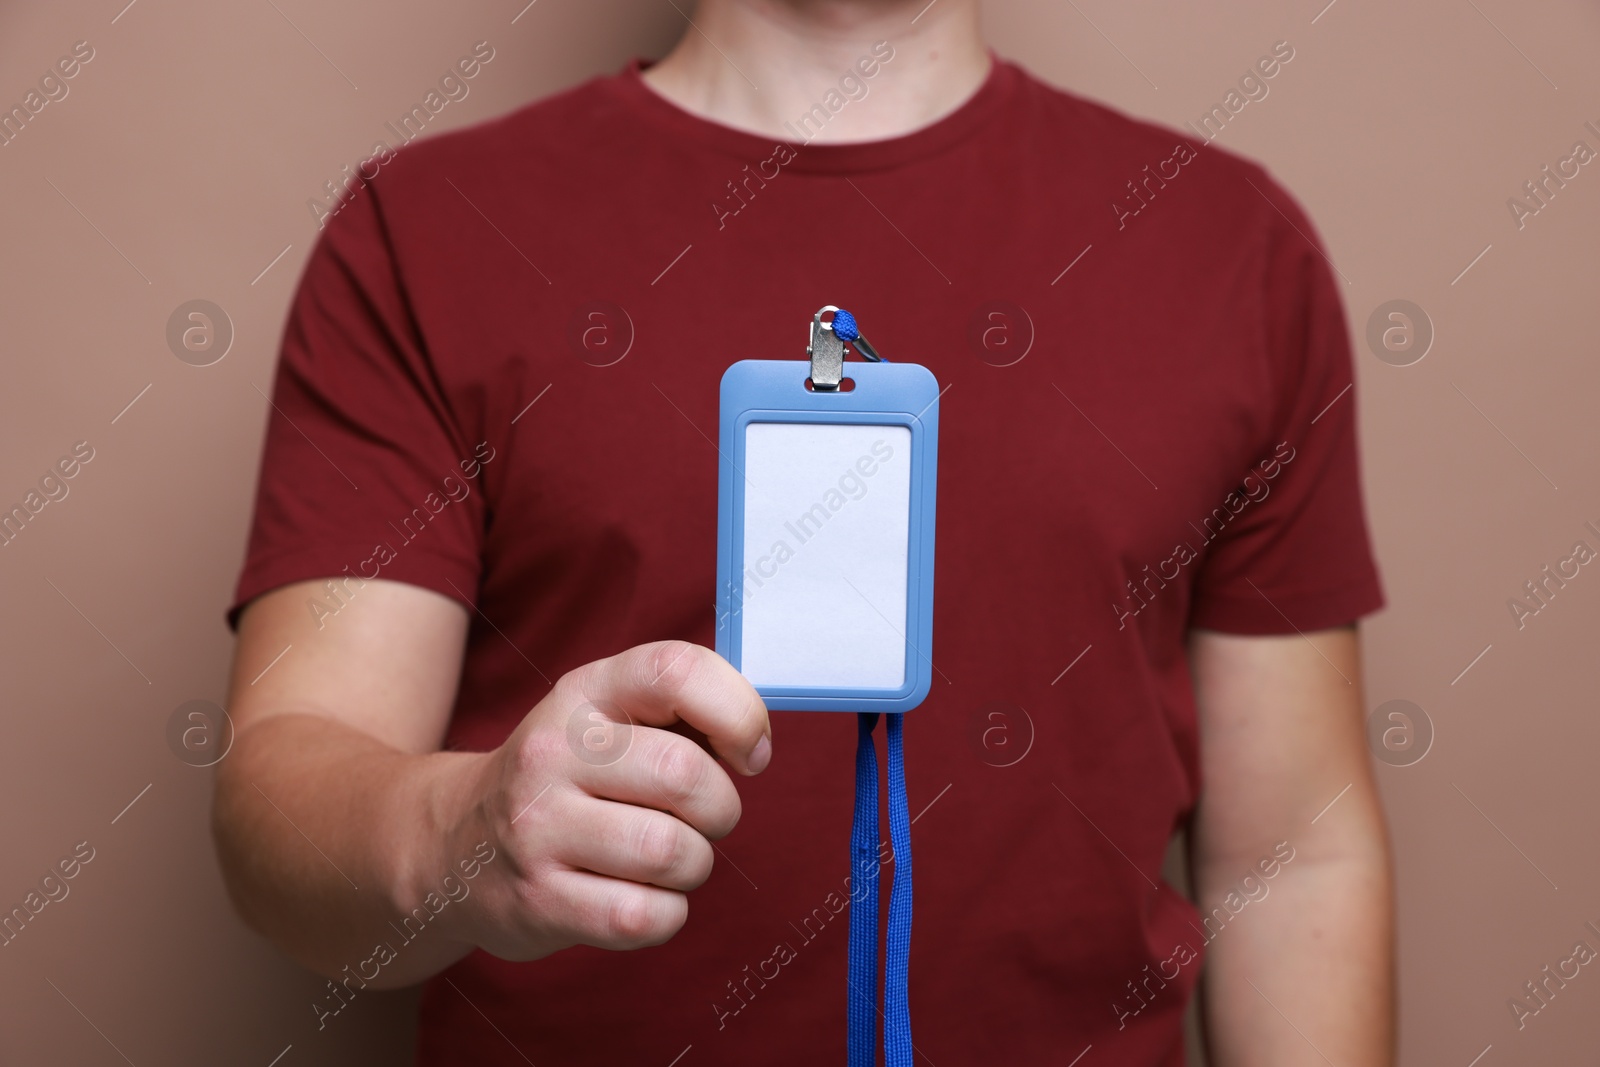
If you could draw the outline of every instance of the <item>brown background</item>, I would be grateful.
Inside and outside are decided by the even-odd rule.
[[[1,555],[5,731],[0,753],[0,907],[9,910],[76,841],[89,840],[97,856],[0,956],[0,1063],[232,1063],[286,1065],[409,1062],[411,994],[367,995],[319,1035],[308,1006],[323,986],[240,926],[225,902],[207,831],[210,772],[184,765],[167,747],[166,722],[184,700],[221,699],[231,641],[220,619],[241,557],[277,336],[290,291],[317,231],[307,204],[480,39],[498,55],[430,128],[473,123],[672,43],[684,20],[668,3],[539,0],[486,0],[463,5],[169,0],[9,3],[0,17],[0,104],[14,104],[73,42],[88,39],[97,55],[0,157],[5,372],[0,393],[0,505],[19,501],[51,463],[86,438],[96,457]],[[1399,883],[1404,1064],[1570,1063],[1600,1040],[1600,973],[1585,971],[1519,1033],[1505,1004],[1523,983],[1570,953],[1587,919],[1600,924],[1600,820],[1591,801],[1600,733],[1593,715],[1600,613],[1600,568],[1587,568],[1519,632],[1505,602],[1600,521],[1600,437],[1593,417],[1600,164],[1588,167],[1519,232],[1505,200],[1600,124],[1600,12],[1578,0],[1519,5],[1503,0],[1233,2],[1226,4],[1014,1],[987,5],[988,34],[998,50],[1056,83],[1172,125],[1199,118],[1278,39],[1297,55],[1217,141],[1266,162],[1309,208],[1341,273],[1356,350],[1370,511],[1392,606],[1367,626],[1368,706],[1403,697],[1423,707],[1437,735],[1421,763],[1377,768],[1394,826]],[[1426,308],[1438,335],[1423,361],[1403,368],[1380,363],[1363,341],[1368,315],[1396,297]],[[194,297],[222,305],[237,331],[226,359],[202,369],[178,361],[164,340],[168,315]]]

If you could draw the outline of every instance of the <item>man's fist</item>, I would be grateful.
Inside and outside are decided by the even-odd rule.
[[[567,673],[480,768],[468,822],[450,836],[457,842],[489,840],[504,859],[485,869],[489,884],[480,882],[454,933],[502,959],[530,961],[578,943],[619,950],[659,944],[671,938],[687,920],[687,892],[704,883],[714,862],[711,842],[730,833],[742,813],[739,796],[725,769],[699,743],[670,726],[702,734],[711,750],[744,775],[760,773],[770,761],[772,748],[767,708],[749,682],[713,651],[681,641],[642,645]]]

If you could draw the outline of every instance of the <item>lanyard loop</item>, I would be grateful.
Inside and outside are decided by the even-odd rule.
[[[855,808],[851,839],[852,883],[849,929],[848,1067],[875,1067],[877,1038],[879,837],[877,761],[873,737],[879,713],[858,713]],[[912,1045],[907,987],[912,910],[912,861],[903,754],[903,713],[887,714],[889,817],[894,872],[889,906],[883,1008],[883,1041],[886,1067],[912,1067]]]
[[[844,344],[849,342],[865,360],[872,362],[886,362],[861,333],[855,317],[848,311],[832,305],[825,305],[814,314],[810,329],[807,352],[810,363],[810,379],[815,390],[827,392],[838,391],[842,380],[845,354]],[[834,319],[828,323],[822,322],[822,314],[834,312]]]

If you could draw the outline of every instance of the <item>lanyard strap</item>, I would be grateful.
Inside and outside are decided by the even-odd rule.
[[[849,927],[848,1067],[875,1067],[877,1036],[879,837],[877,761],[873,737],[879,713],[858,713],[858,745],[856,763],[856,795],[851,841],[853,875]],[[907,986],[912,910],[912,860],[903,753],[903,714],[887,714],[888,805],[894,874],[889,905],[885,978],[882,1013],[886,1067],[912,1067],[912,1046]]]

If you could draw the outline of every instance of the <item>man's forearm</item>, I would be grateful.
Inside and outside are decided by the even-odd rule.
[[[266,719],[244,732],[219,768],[213,826],[225,879],[240,913],[254,927],[303,964],[329,977],[353,979],[376,988],[396,988],[427,978],[469,952],[472,945],[456,936],[456,918],[485,859],[462,834],[471,824],[466,784],[483,754],[438,752],[420,756],[402,753],[346,725],[316,715],[284,715]]]
[[[1287,1067],[1333,1063],[1346,1067],[1389,1067],[1394,1061],[1392,888],[1389,860],[1380,836],[1376,845],[1324,858],[1306,848],[1267,882],[1267,894],[1241,908],[1226,924],[1211,923],[1204,993],[1212,1067]],[[1238,881],[1248,868],[1232,871],[1217,862],[1200,881],[1219,887]],[[1210,915],[1211,906],[1225,909],[1226,888],[1202,896],[1202,919]]]
[[[620,951],[661,944],[680,931],[688,914],[688,895],[711,874],[715,842],[734,830],[742,805],[728,770],[751,776],[764,770],[773,751],[766,708],[750,683],[712,650],[674,640],[639,646],[564,673],[499,746],[487,753],[438,752],[446,670],[407,679],[404,672],[439,647],[422,625],[389,641],[376,623],[369,631],[348,626],[275,677],[278,690],[236,694],[234,708],[246,721],[219,772],[214,822],[224,876],[244,919],[296,958],[352,989],[398,987],[432,976],[476,947],[508,961],[534,961],[579,944]],[[402,606],[435,595],[390,588],[390,599]],[[281,597],[265,609],[294,617],[299,606]],[[724,763],[673,727],[681,724],[704,740]],[[283,635],[270,629],[255,645],[272,648]],[[371,589],[367,605],[383,600],[382,590]],[[307,690],[328,706],[308,703]],[[600,708],[626,709],[609,717]]]

